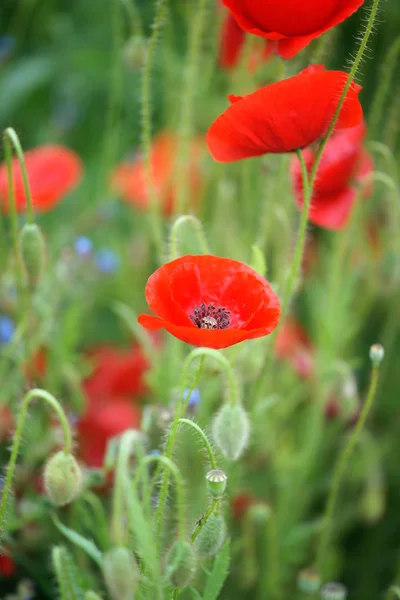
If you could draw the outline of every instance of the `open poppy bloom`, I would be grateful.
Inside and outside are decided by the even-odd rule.
[[[38,212],[46,212],[50,210],[79,183],[82,175],[82,164],[80,158],[71,150],[62,146],[54,145],[44,145],[28,151],[24,154],[34,209]],[[26,200],[22,175],[18,160],[14,158],[12,162],[16,203],[18,212],[23,213],[26,209]],[[0,205],[4,213],[9,213],[7,166],[4,161],[0,166]]]
[[[314,39],[345,20],[360,8],[365,0],[282,0],[278,2],[274,0],[223,0],[223,4],[230,10],[241,28],[250,33],[278,42],[277,50],[282,58],[290,58],[306,46]]]
[[[16,570],[16,566],[14,560],[7,554],[3,554],[0,550],[0,577],[8,578],[13,576],[15,574]]]
[[[329,140],[324,151],[318,170],[313,190],[313,194],[309,214],[309,220],[316,225],[326,228],[338,230],[346,226],[357,195],[354,184],[361,184],[373,170],[373,165],[371,157],[363,148],[363,141],[365,134],[365,124],[360,125],[337,133]],[[299,208],[303,207],[303,192],[301,171],[298,158],[294,157],[292,164],[292,180],[296,198]],[[315,158],[315,151],[308,148],[302,152],[309,173],[311,171]]]
[[[179,147],[179,139],[173,132],[165,131],[157,135],[153,142],[151,150],[151,163],[154,189],[157,197],[165,214],[170,215],[174,208],[177,190],[174,174]],[[149,198],[145,164],[142,157],[138,156],[135,160],[122,162],[114,171],[111,178],[111,187],[124,200],[141,210],[149,209]],[[194,139],[191,144],[187,164],[189,180],[189,189],[192,195],[192,200],[194,204],[198,198],[201,187],[201,174],[199,162],[202,150],[203,142],[198,139]]]
[[[150,330],[165,329],[180,340],[192,345],[217,349],[225,348],[248,339],[252,339],[268,335],[276,328],[280,315],[280,305],[279,300],[267,281],[246,265],[234,260],[207,255],[194,256],[187,255],[166,264],[159,268],[148,280],[145,291],[147,303],[157,316],[141,314],[137,320],[144,327]]]
[[[246,39],[246,33],[237,23],[232,14],[228,13],[224,21],[222,28],[220,44],[219,61],[220,66],[225,69],[229,69],[233,68],[239,63]],[[250,54],[248,68],[251,73],[263,62],[267,61],[272,54],[274,49],[274,43],[267,42],[261,46],[256,47]]]
[[[298,321],[293,317],[289,316],[285,320],[280,329],[277,337],[275,350],[277,357],[290,363],[300,378],[306,378],[310,376],[314,369],[314,360],[312,343],[307,333]]]
[[[305,147],[322,138],[327,132],[336,110],[340,96],[348,77],[345,72],[324,70],[324,66],[314,65],[306,69],[296,76],[272,84],[244,97],[230,96],[231,105],[211,126],[206,137],[209,150],[215,161],[230,162],[271,153],[287,153]],[[352,83],[347,94],[335,128],[339,130],[355,126],[362,121],[363,113],[358,97],[361,87]]]

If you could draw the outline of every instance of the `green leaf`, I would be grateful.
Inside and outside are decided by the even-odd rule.
[[[52,519],[54,523],[61,533],[71,542],[75,545],[79,547],[83,550],[97,563],[100,568],[102,568],[103,562],[103,556],[101,552],[94,543],[93,541],[87,539],[79,534],[75,531],[62,524],[56,515],[52,515]]]
[[[83,591],[80,587],[77,581],[77,568],[74,564],[73,560],[66,548],[59,546],[53,548],[52,555],[52,561],[59,588],[60,600],[83,600]]]
[[[400,587],[398,586],[393,586],[388,590],[387,600],[394,600],[395,598],[400,599]]]
[[[228,570],[230,562],[230,542],[227,542],[223,547],[215,559],[212,571],[207,581],[203,596],[203,600],[217,600],[217,599],[228,574]]]

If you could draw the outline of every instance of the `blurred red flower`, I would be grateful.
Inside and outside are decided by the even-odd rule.
[[[213,122],[207,134],[207,142],[209,150],[215,160],[223,162],[231,162],[268,153],[286,153],[308,146],[326,134],[337,107],[338,99],[345,85],[348,75],[340,71],[328,71],[319,65],[313,65],[294,77],[274,83],[244,97],[230,96],[231,106]],[[340,130],[358,125],[362,120],[362,108],[358,98],[361,87],[352,83],[348,92],[337,122],[335,129]]]
[[[179,139],[173,132],[163,131],[157,135],[153,142],[151,152],[151,162],[154,188],[164,213],[168,215],[173,212],[176,196],[176,183],[174,179],[174,173],[179,145]],[[145,164],[142,157],[138,156],[136,160],[123,162],[113,171],[111,179],[111,188],[126,201],[141,210],[149,209],[149,197],[147,188]],[[193,204],[198,198],[201,187],[201,180],[200,159],[203,145],[203,141],[197,138],[191,141],[189,157],[187,159],[187,165]]]
[[[281,57],[290,58],[307,45],[315,38],[337,25],[349,17],[360,8],[365,0],[304,0],[300,2],[296,0],[240,0],[223,0],[223,4],[230,10],[241,28],[250,33],[278,42],[277,50]]]
[[[233,260],[208,255],[196,256],[187,255],[161,266],[149,279],[146,286],[146,299],[150,307],[158,316],[140,315],[138,319],[141,325],[150,330],[165,329],[180,340],[193,345],[218,349],[227,347],[245,340],[261,337],[270,334],[275,328],[280,318],[280,305],[279,300],[267,281],[246,265]]]
[[[246,33],[237,23],[232,14],[228,13],[223,23],[221,35],[219,57],[219,63],[222,68],[227,69],[234,68],[240,60],[242,51],[244,47],[246,39]],[[255,70],[261,63],[266,61],[272,55],[274,48],[274,43],[266,42],[262,47],[260,46],[254,48],[250,55],[248,67],[251,72]]]
[[[77,185],[82,175],[82,164],[80,158],[71,150],[62,146],[54,145],[45,145],[29,150],[24,154],[34,208],[38,212],[46,212],[50,210],[68,193]],[[17,209],[21,213],[26,210],[26,200],[21,170],[17,158],[14,158],[12,163],[13,167],[13,176]],[[0,166],[0,205],[4,213],[9,213],[7,169],[4,161]]]
[[[13,430],[15,425],[14,421],[14,417],[12,412],[9,406],[5,405],[0,406],[0,442],[8,438]]]
[[[288,362],[292,365],[299,377],[306,378],[312,374],[314,368],[313,345],[306,331],[294,316],[289,316],[284,321],[278,333],[275,350],[277,357]]]
[[[354,184],[362,183],[373,170],[373,163],[371,157],[363,148],[363,140],[365,136],[365,125],[361,124],[355,127],[336,133],[329,141],[325,149],[317,172],[309,214],[309,220],[316,225],[329,229],[342,229],[347,223],[357,196]],[[303,194],[300,164],[297,157],[293,157],[292,166],[292,177],[294,190],[299,208],[303,206]],[[311,172],[316,154],[313,149],[308,148],[303,151],[303,155],[308,172]],[[372,191],[367,189],[365,193]]]
[[[11,577],[15,574],[16,570],[16,566],[14,560],[8,555],[4,554],[0,551],[0,576],[4,577],[6,578]]]
[[[241,520],[244,516],[250,507],[258,501],[254,496],[249,493],[244,492],[237,495],[232,501],[232,516],[236,519]]]

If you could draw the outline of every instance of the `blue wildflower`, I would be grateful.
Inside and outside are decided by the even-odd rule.
[[[99,271],[106,274],[111,274],[116,271],[120,264],[120,259],[118,255],[112,250],[104,248],[98,251],[95,256],[95,263]]]
[[[194,388],[191,393],[188,402],[187,406],[196,406],[200,403],[201,399],[200,392],[198,388]],[[187,401],[188,395],[190,393],[190,389],[185,389],[184,392],[184,400]]]
[[[2,315],[0,318],[0,343],[5,344],[9,343],[13,336],[15,331],[15,327],[14,323],[10,317]]]
[[[91,239],[87,237],[83,236],[79,236],[75,241],[74,246],[76,252],[81,256],[87,256],[91,254],[93,247],[93,243]]]

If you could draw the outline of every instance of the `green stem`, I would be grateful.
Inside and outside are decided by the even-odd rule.
[[[18,136],[13,128],[9,127],[4,132],[4,138],[6,155],[7,157],[7,141],[12,145],[17,156],[22,175],[25,195],[27,208],[27,217],[30,224],[34,223],[34,212],[32,198],[30,190],[29,181],[25,163],[24,155]],[[7,161],[7,166],[9,170],[8,174],[10,183],[10,173],[12,173],[12,167],[9,167],[9,161]],[[14,189],[12,185],[12,200],[15,207],[15,198]]]
[[[171,228],[170,237],[170,255],[172,260],[177,258],[180,256],[179,249],[179,241],[178,232],[183,225],[187,224],[192,225],[196,233],[200,248],[202,254],[210,254],[208,243],[201,223],[197,218],[191,215],[185,215],[176,219]]]
[[[163,232],[160,211],[160,204],[154,187],[151,156],[151,70],[158,38],[165,16],[167,4],[167,0],[158,0],[157,10],[152,29],[152,34],[148,43],[145,62],[143,70],[141,95],[142,111],[142,119],[141,144],[145,168],[145,178],[150,207],[150,225],[154,242],[158,253],[160,262],[163,262]]]
[[[157,456],[146,456],[138,467],[135,476],[135,485],[137,486],[141,476],[144,471],[146,466],[150,463],[157,462],[162,463],[170,472],[174,476],[176,484],[177,496],[178,524],[178,534],[179,540],[184,541],[186,538],[185,515],[184,509],[185,507],[185,501],[184,482],[180,471],[173,461],[166,457],[161,455]]]
[[[271,514],[267,522],[266,538],[268,561],[266,567],[266,571],[269,588],[273,598],[281,598],[281,582],[279,555],[279,540],[276,515],[271,512]]]
[[[208,0],[198,0],[196,9],[191,21],[192,27],[186,70],[184,77],[184,87],[182,93],[182,103],[180,113],[180,122],[179,131],[180,145],[178,153],[177,168],[177,198],[175,210],[175,214],[178,215],[186,211],[188,204],[188,174],[187,161],[190,154],[190,140],[193,127],[193,111],[196,92],[198,88],[197,82],[199,75],[199,57],[201,49],[201,43],[205,28],[206,20],[206,10]]]
[[[385,58],[382,62],[379,77],[379,81],[373,101],[368,121],[369,125],[369,135],[373,140],[379,135],[379,128],[384,112],[385,103],[389,94],[392,89],[393,76],[395,72],[400,51],[400,37],[397,37],[393,44],[391,46]]]
[[[218,498],[214,498],[211,503],[205,515],[202,517],[200,521],[197,525],[191,537],[191,542],[194,543],[200,532],[208,520],[211,515],[217,507],[220,501],[220,499]]]
[[[14,435],[10,458],[7,469],[7,472],[0,504],[0,531],[2,533],[5,521],[7,506],[13,478],[24,426],[29,406],[32,400],[37,398],[42,400],[49,404],[57,414],[63,430],[64,436],[64,454],[71,454],[72,438],[69,424],[66,416],[58,401],[47,391],[39,389],[32,389],[23,398],[17,421],[16,430]]]
[[[347,467],[353,451],[363,429],[373,404],[374,399],[376,394],[379,377],[379,367],[373,366],[370,384],[366,401],[365,401],[359,418],[339,458],[333,474],[332,485],[330,489],[323,520],[323,526],[316,555],[316,568],[321,573],[325,554],[329,541],[333,525],[333,518],[340,488]]]
[[[206,451],[209,457],[209,459],[212,469],[215,470],[217,469],[217,465],[215,456],[210,443],[206,435],[202,429],[194,422],[190,420],[185,418],[181,418],[178,422],[180,424],[184,424],[189,426],[197,432],[203,443]]]

